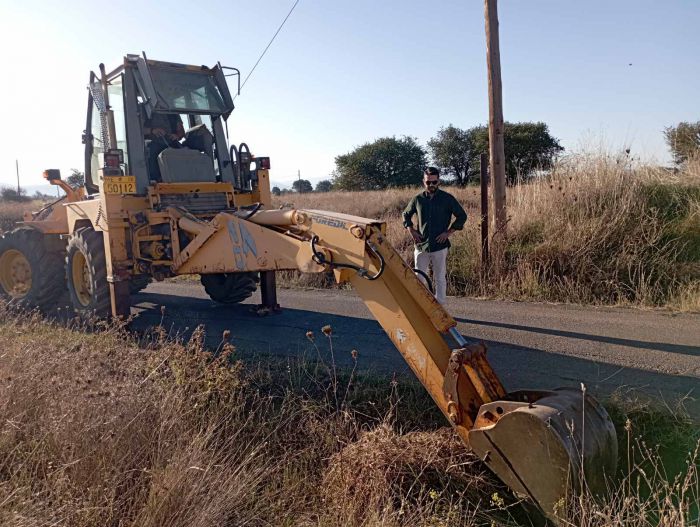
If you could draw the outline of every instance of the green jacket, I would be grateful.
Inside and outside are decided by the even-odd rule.
[[[450,247],[449,239],[443,243],[437,242],[436,237],[449,229],[462,230],[467,219],[467,214],[454,196],[438,188],[432,199],[425,190],[413,197],[403,212],[403,221],[404,227],[413,227],[412,216],[417,213],[418,219],[418,230],[424,241],[416,244],[416,248],[423,252],[435,252]],[[451,225],[450,224],[453,214],[455,218]]]

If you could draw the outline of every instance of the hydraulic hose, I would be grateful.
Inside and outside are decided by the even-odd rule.
[[[427,286],[429,290],[432,294],[434,294],[434,290],[432,282],[428,275],[423,271],[419,269],[415,268],[412,268],[413,272],[423,277],[426,281]]]
[[[320,265],[327,265],[332,268],[348,268],[356,271],[358,275],[365,279],[372,281],[377,279],[383,274],[385,267],[385,261],[381,254],[368,242],[367,246],[372,253],[377,257],[380,263],[378,271],[374,274],[370,274],[369,270],[352,264],[336,263],[328,260],[325,256],[323,252],[317,250],[316,244],[319,240],[318,236],[314,235],[310,241],[313,255],[312,258],[314,262]]]

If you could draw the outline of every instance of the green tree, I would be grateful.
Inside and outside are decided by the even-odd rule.
[[[367,143],[346,154],[337,156],[335,160],[336,166],[332,183],[334,187],[343,190],[371,190],[419,184],[426,162],[424,150],[413,137],[405,136],[399,139],[395,137],[386,137],[378,139],[371,143]]]
[[[77,169],[73,168],[71,170],[71,174],[66,178],[66,182],[74,188],[84,186],[85,181],[85,177],[83,172]]]
[[[275,186],[273,186],[271,190],[272,194],[276,196],[282,195],[281,194],[281,190],[279,187]]]
[[[504,127],[504,150],[506,165],[506,176],[508,184],[515,184],[519,178],[528,178],[535,169],[549,169],[557,155],[564,149],[550,133],[547,125],[542,122],[529,122],[513,123],[505,122]],[[469,130],[474,136],[474,148],[475,156],[470,167],[470,174],[475,175],[478,171],[478,157],[481,152],[488,154],[489,150],[488,126],[479,126]]]
[[[329,180],[320,180],[316,185],[315,191],[318,192],[327,192],[331,191],[332,187],[332,182]]]
[[[688,122],[682,122],[675,126],[665,128],[664,133],[667,144],[673,156],[675,163],[679,164],[683,163],[693,156],[700,154],[700,121],[694,123]]]
[[[296,192],[301,193],[309,193],[313,191],[313,187],[309,180],[302,179],[298,179],[293,182],[292,187]]]
[[[440,167],[445,174],[453,179],[458,185],[466,185],[475,172],[472,166],[475,159],[478,164],[479,153],[475,151],[475,128],[464,130],[450,125],[440,129],[435,137],[428,141],[428,146],[433,162]],[[478,165],[476,172],[478,174]]]

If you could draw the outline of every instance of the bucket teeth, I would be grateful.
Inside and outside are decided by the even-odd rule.
[[[480,408],[475,424],[469,435],[470,446],[495,474],[519,495],[530,499],[550,522],[560,523],[566,512],[569,497],[582,488],[599,495],[605,492],[607,478],[614,475],[617,457],[617,440],[614,427],[607,413],[601,405],[582,390],[562,388],[548,392],[522,391],[509,394],[506,399],[486,404]]]

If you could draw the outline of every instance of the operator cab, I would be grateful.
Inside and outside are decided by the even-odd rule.
[[[148,60],[145,56],[128,55],[121,66],[108,74],[100,65],[100,77],[91,72],[89,87],[88,114],[84,136],[86,189],[92,194],[99,192],[105,184],[127,180],[127,192],[144,195],[152,183],[230,182],[238,192],[251,192],[255,187],[255,170],[249,170],[252,157],[246,145],[227,147],[224,123],[234,108],[224,69],[237,76],[240,90],[240,75],[237,69],[217,65],[212,68]]]

